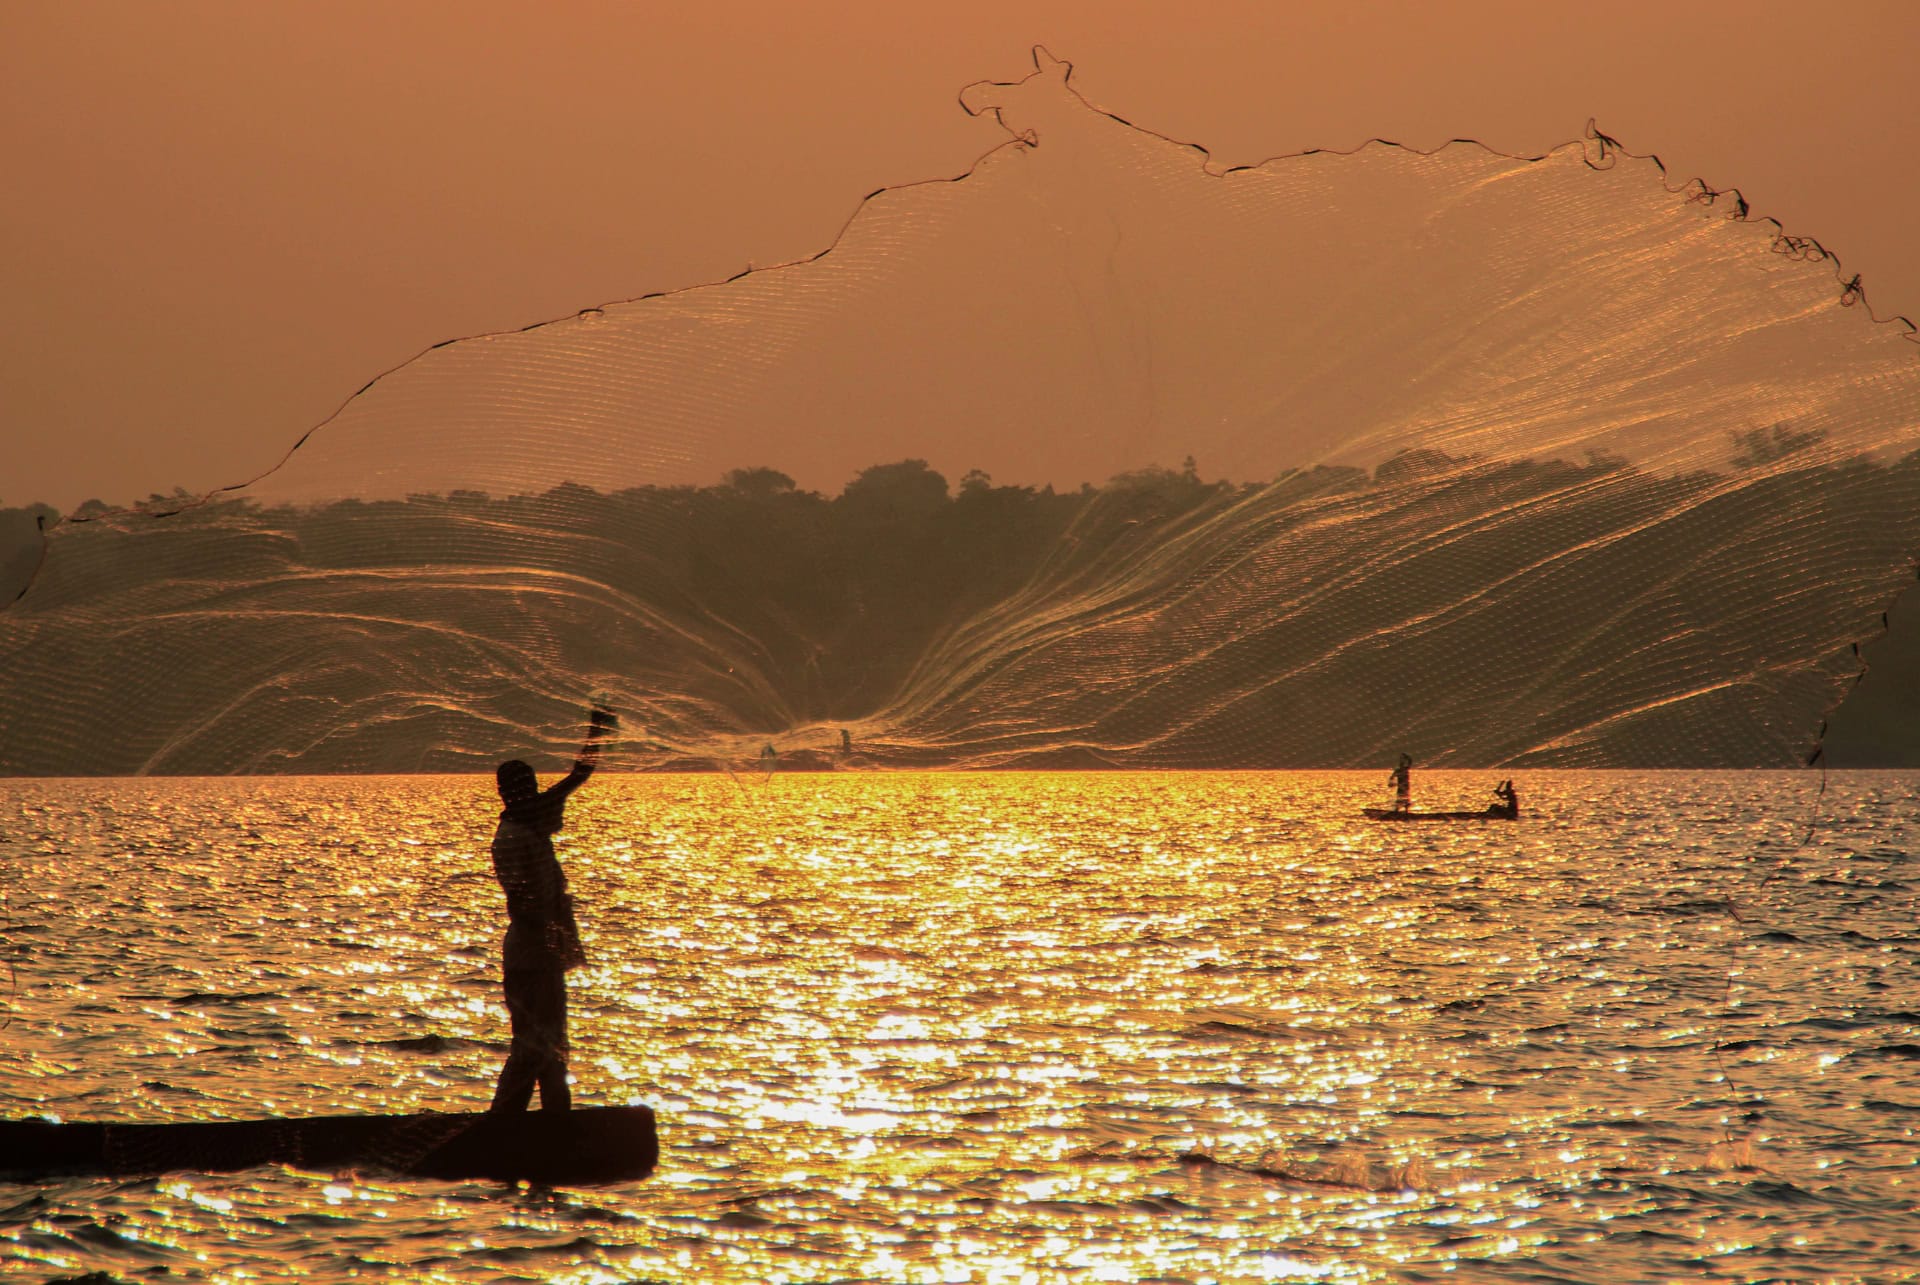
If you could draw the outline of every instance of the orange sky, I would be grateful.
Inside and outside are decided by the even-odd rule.
[[[1023,76],[1036,41],[1076,63],[1075,85],[1097,104],[1145,126],[1205,144],[1228,163],[1380,136],[1423,147],[1469,135],[1507,152],[1536,153],[1579,134],[1589,115],[1633,151],[1660,153],[1673,174],[1744,189],[1754,211],[1824,243],[1864,277],[1875,312],[1920,316],[1920,87],[1920,12],[1899,0],[1815,8],[1794,4],[1462,5],[1015,3],[841,5],[817,15],[786,5],[228,3],[146,4],[12,0],[0,9],[0,246],[0,438],[8,446],[0,502],[124,500],[180,485],[199,490],[254,475],[370,376],[438,340],[564,315],[593,303],[704,281],[821,249],[870,189],[960,171],[1002,136],[954,103],[966,82]]]

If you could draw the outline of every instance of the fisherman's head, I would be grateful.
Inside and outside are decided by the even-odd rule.
[[[538,793],[538,783],[533,769],[526,762],[516,759],[501,763],[496,770],[496,780],[499,793],[504,803],[510,806],[533,799]]]

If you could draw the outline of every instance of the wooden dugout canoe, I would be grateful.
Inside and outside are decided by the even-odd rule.
[[[319,1171],[372,1170],[433,1179],[524,1180],[543,1184],[582,1185],[628,1181],[647,1176],[658,1161],[658,1140],[652,1108],[641,1105],[508,1113],[431,1113],[172,1123],[0,1121],[0,1179],[18,1181],[70,1176],[150,1176],[175,1171],[226,1172],[276,1164]]]
[[[1487,809],[1476,811],[1435,811],[1429,812],[1407,811],[1385,808],[1365,808],[1362,813],[1371,820],[1402,822],[1478,821],[1508,821],[1517,820],[1517,813]]]

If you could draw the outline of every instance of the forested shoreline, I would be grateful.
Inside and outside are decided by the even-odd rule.
[[[875,765],[1341,766],[1404,742],[1428,759],[1578,765],[1784,765],[1805,753],[1823,697],[1845,671],[1850,599],[1866,599],[1920,540],[1920,455],[1889,464],[1835,458],[1784,471],[1767,467],[1815,443],[1756,433],[1731,471],[1655,476],[1613,459],[1484,462],[1410,451],[1374,469],[1320,467],[1259,484],[1201,480],[1195,467],[1146,469],[1073,491],[999,485],[975,471],[954,486],[919,459],[871,467],[830,498],[768,468],[735,469],[716,485],[598,491],[575,485],[500,499],[471,491],[296,507],[172,496],[55,524],[41,566],[40,506],[0,510],[0,559],[14,587],[41,573],[0,623],[13,729],[0,772],[465,771],[496,754],[503,729],[530,728],[559,747],[573,701],[588,687],[635,693],[650,733],[632,743],[634,767],[696,766],[762,739],[808,745],[853,724]],[[103,756],[61,730],[59,712],[93,703],[127,711],[124,736]],[[1734,678],[1687,698],[1697,726],[1662,708],[1666,666],[1706,670],[1724,658]],[[1896,733],[1883,719],[1863,737],[1881,750]]]

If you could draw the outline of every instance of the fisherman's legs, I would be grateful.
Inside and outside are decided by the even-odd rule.
[[[567,1064],[570,1051],[567,1034],[567,1000],[564,973],[560,969],[514,970],[505,973],[505,997],[511,1021],[511,1043],[491,1107],[495,1111],[516,1111],[528,1108],[536,1082],[540,1089],[543,1110],[567,1110],[570,1106],[570,1089],[567,1083]]]

